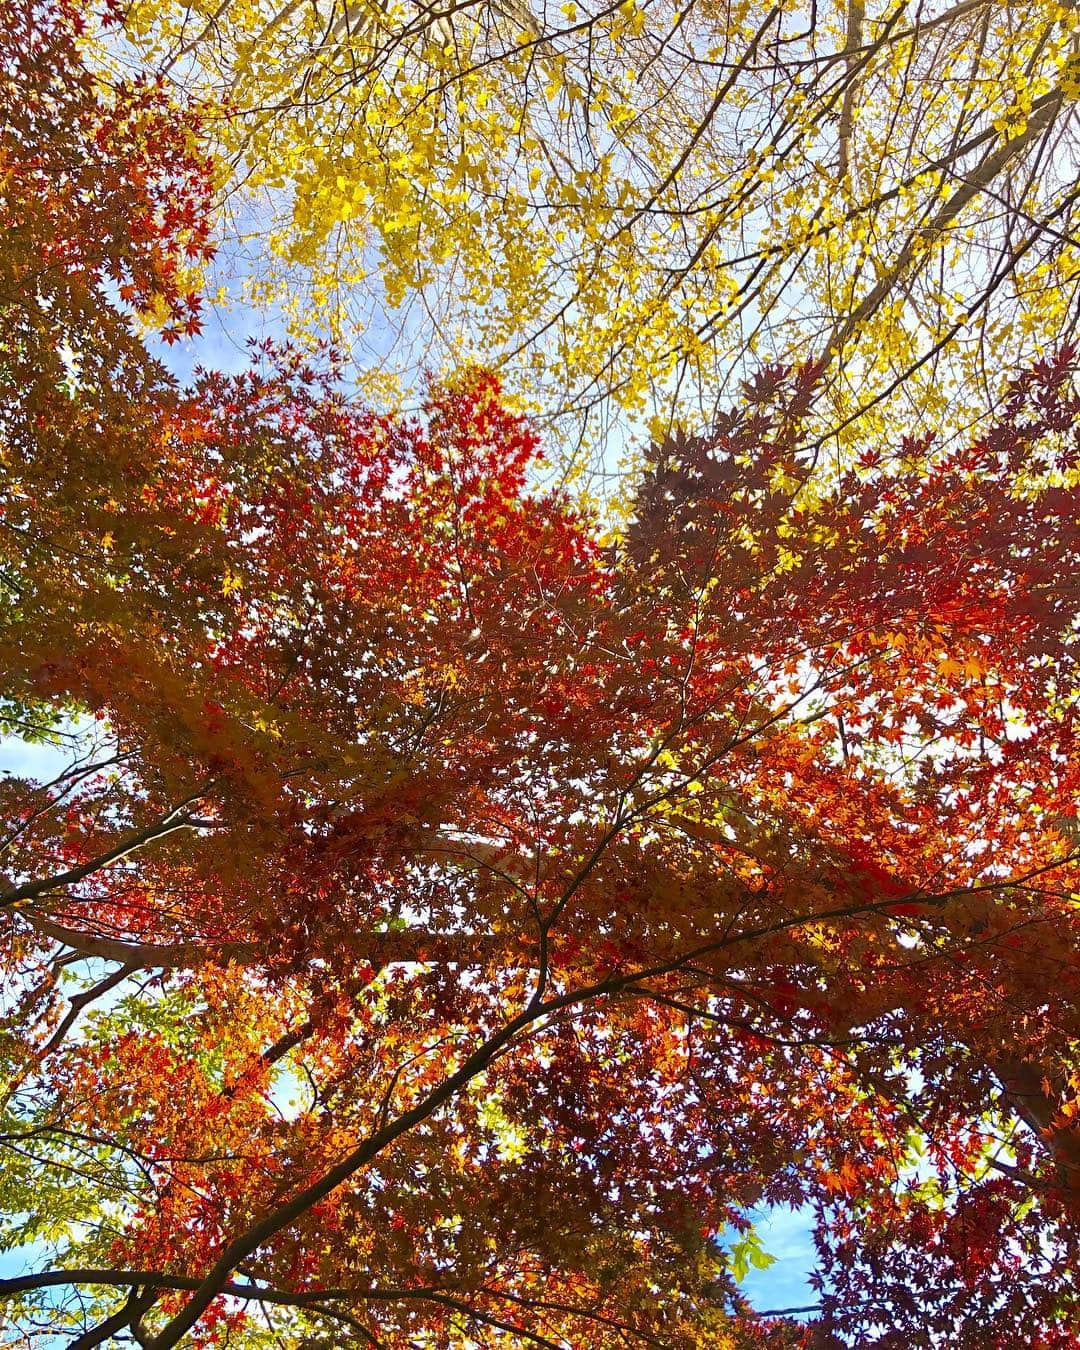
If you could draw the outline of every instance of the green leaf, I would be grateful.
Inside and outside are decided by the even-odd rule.
[[[777,1258],[764,1250],[759,1235],[751,1228],[745,1235],[732,1245],[731,1254],[731,1268],[736,1282],[741,1283],[748,1273],[751,1267],[763,1270],[774,1264]]]

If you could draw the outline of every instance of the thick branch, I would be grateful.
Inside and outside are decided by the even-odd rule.
[[[214,943],[194,941],[171,944],[140,943],[102,936],[59,924],[45,916],[32,911],[23,911],[21,916],[42,935],[62,944],[85,956],[116,963],[127,969],[187,969],[215,963],[222,964],[232,960],[248,964],[258,956],[258,947],[249,943]]]
[[[1042,1067],[1012,1056],[1002,1055],[989,1060],[988,1066],[1001,1083],[1011,1106],[1040,1138],[1053,1157],[1058,1167],[1064,1190],[1080,1204],[1080,1129],[1061,1116],[1062,1101],[1054,1092]]]
[[[206,822],[197,822],[184,812],[204,794],[199,793],[187,800],[161,818],[129,836],[101,854],[62,873],[9,887],[0,894],[0,907],[7,907],[71,886],[137,851],[146,845],[180,830],[206,827]]]
[[[858,52],[862,44],[865,9],[863,0],[849,0],[848,6],[846,38],[844,53],[848,81],[844,91],[838,130],[839,154],[839,175],[842,182],[847,179],[850,165],[850,145],[852,137],[854,118],[854,105],[857,89],[857,74],[859,66]]]
[[[157,1297],[157,1291],[153,1289],[141,1289],[136,1286],[131,1289],[129,1297],[120,1309],[95,1327],[89,1329],[70,1342],[66,1350],[90,1350],[109,1341],[117,1333],[136,1325],[144,1313],[150,1308]]]
[[[877,310],[917,258],[920,249],[942,234],[969,203],[977,197],[1023,152],[1048,130],[1065,100],[1061,91],[1053,91],[1035,102],[1027,127],[1020,135],[1010,139],[999,139],[997,145],[988,151],[974,170],[928,222],[912,233],[893,264],[847,318],[837,323],[826,345],[824,355],[830,357],[839,353],[859,326]]]
[[[354,953],[378,968],[391,964],[439,964],[477,966],[498,962],[510,966],[528,966],[536,961],[535,940],[512,934],[441,933],[422,928],[412,928],[356,935]],[[131,942],[74,929],[30,910],[20,915],[41,934],[86,956],[117,963],[128,969],[194,969],[205,965],[235,963],[249,965],[265,958],[267,951],[256,943],[198,940],[167,944]]]

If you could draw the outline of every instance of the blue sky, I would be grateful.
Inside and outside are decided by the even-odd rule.
[[[807,1277],[814,1267],[816,1255],[811,1236],[811,1220],[808,1212],[778,1208],[762,1213],[755,1226],[765,1251],[776,1259],[766,1270],[751,1268],[740,1285],[755,1308],[766,1310],[805,1306],[816,1302],[816,1296],[808,1284]]]

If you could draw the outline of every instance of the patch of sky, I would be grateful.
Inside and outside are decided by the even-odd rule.
[[[756,1309],[765,1311],[812,1307],[818,1299],[808,1282],[816,1263],[816,1253],[812,1238],[812,1212],[806,1207],[792,1210],[785,1207],[758,1210],[752,1217],[762,1251],[775,1259],[766,1266],[755,1266],[751,1261],[740,1283],[740,1289]]]
[[[66,769],[71,763],[70,747],[64,744],[34,743],[12,736],[0,738],[0,774],[44,782],[50,781]]]
[[[229,307],[214,304],[206,306],[204,313],[205,328],[198,337],[165,344],[153,332],[146,336],[146,345],[181,384],[189,383],[197,369],[206,369],[228,375],[240,373],[251,365],[250,343],[269,339],[282,342],[286,337],[284,324],[274,312],[263,309],[257,310],[241,304]]]
[[[0,1251],[0,1279],[10,1279],[26,1274],[47,1263],[52,1254],[52,1249],[47,1243],[36,1241],[7,1250]],[[12,1215],[8,1217],[16,1221],[27,1216]]]

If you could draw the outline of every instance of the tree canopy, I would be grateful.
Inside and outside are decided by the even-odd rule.
[[[1077,9],[1054,0],[1005,7],[990,0],[749,4],[742,0],[477,0],[447,5],[378,1],[138,0],[124,11],[134,58],[208,106],[234,239],[259,293],[279,296],[300,327],[329,324],[362,355],[356,378],[372,378],[373,364],[400,375],[448,361],[496,362],[515,391],[527,394],[572,450],[577,434],[602,442],[613,410],[710,421],[761,363],[824,360],[828,368],[815,414],[843,454],[865,436],[962,427],[994,410],[1010,371],[1067,341],[1076,319],[1076,98],[1080,88]]]
[[[541,488],[539,435],[480,367],[429,385],[421,416],[378,412],[345,395],[334,354],[264,344],[239,376],[205,372],[181,389],[133,334],[139,314],[179,331],[197,326],[213,183],[198,116],[151,82],[105,86],[84,64],[79,10],[5,0],[0,69],[2,680],[4,730],[53,747],[54,775],[1,777],[0,1246],[30,1267],[0,1280],[7,1344],[175,1346],[596,1347],[1076,1345],[1080,1198],[1077,749],[1080,398],[1070,344],[1013,374],[992,423],[973,438],[868,440],[845,470],[822,471],[823,362],[763,366],[703,432],[671,431],[644,453],[618,530],[565,489]],[[812,1212],[819,1259],[809,1309],[757,1312],[740,1290],[748,1265],[766,1260],[753,1222],[770,1205]]]

